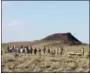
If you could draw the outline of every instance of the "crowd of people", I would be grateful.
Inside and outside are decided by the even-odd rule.
[[[48,47],[38,48],[34,47],[34,48],[31,46],[24,46],[16,47],[15,45],[11,47],[7,46],[9,47],[7,48],[9,53],[15,52],[20,53],[26,53],[30,54],[34,53],[35,54],[40,53],[44,53],[45,55],[45,53],[58,54],[62,54],[63,52],[63,47],[52,49],[54,48],[46,48]]]

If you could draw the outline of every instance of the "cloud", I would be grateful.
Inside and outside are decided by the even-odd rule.
[[[9,31],[10,32],[11,31],[18,32],[18,33],[24,30],[25,26],[24,27],[24,22],[23,22],[19,20],[12,20],[8,21],[6,24],[2,24],[2,29],[4,33],[7,33]]]
[[[14,31],[19,31],[24,30],[24,23],[22,21],[18,20],[10,20],[7,25],[8,29],[10,29]]]
[[[19,40],[23,40],[23,37],[24,39],[26,35],[25,30],[25,25],[23,21],[19,20],[9,20],[11,21],[6,22],[8,23],[2,24],[2,41],[4,42],[8,42],[16,40],[19,41]]]

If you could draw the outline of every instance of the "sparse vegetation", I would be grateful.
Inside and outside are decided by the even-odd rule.
[[[89,45],[81,45],[65,46],[64,44],[64,53],[63,55],[59,55],[58,53],[58,55],[44,54],[39,54],[33,55],[35,54],[18,53],[7,53],[6,46],[7,48],[7,45],[3,45],[5,46],[2,46],[2,53],[3,51],[2,56],[2,72],[89,72],[89,56],[90,58],[89,51]],[[76,55],[68,57],[68,53],[71,52],[80,52],[80,48],[83,47],[85,49],[84,54],[84,56],[78,56]],[[52,47],[47,44],[49,42],[45,42],[44,44],[43,40],[40,44],[40,41],[38,45],[38,43],[35,43],[36,48],[37,47],[41,47],[41,48],[46,45],[49,47]],[[53,47],[51,48],[55,48],[59,47],[59,43],[57,47],[57,45],[53,45]],[[51,43],[52,45],[52,42]]]

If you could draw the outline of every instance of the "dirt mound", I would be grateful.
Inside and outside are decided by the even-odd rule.
[[[57,34],[53,34],[48,36],[41,40],[52,40],[52,41],[56,40],[60,40],[64,42],[66,44],[71,44],[69,45],[73,44],[71,45],[76,44],[81,44],[83,43],[76,38],[70,33],[55,33]]]

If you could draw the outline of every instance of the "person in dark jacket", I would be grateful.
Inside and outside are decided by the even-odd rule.
[[[62,46],[60,48],[61,50],[60,54],[62,55],[63,54],[63,50],[64,50]]]
[[[43,50],[44,54],[46,53],[46,49],[45,45]]]
[[[12,48],[11,48],[8,46],[7,48],[8,52],[12,52]]]
[[[50,49],[48,47],[48,53],[50,53]]]
[[[37,49],[35,47],[34,52],[35,55],[37,53]]]

